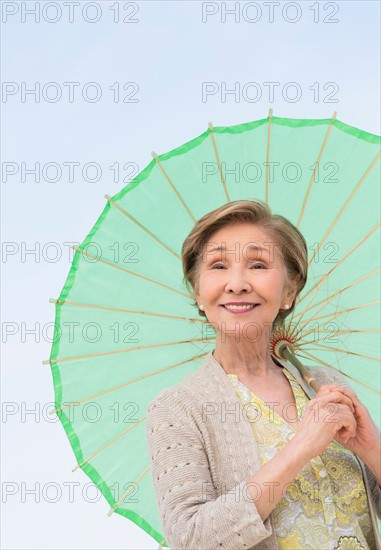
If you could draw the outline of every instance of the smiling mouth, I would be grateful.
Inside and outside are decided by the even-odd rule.
[[[259,305],[260,304],[255,304],[251,305],[239,306],[234,306],[222,305],[226,310],[231,311],[249,311],[253,309]]]

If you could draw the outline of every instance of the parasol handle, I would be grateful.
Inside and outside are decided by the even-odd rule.
[[[284,359],[288,361],[294,365],[299,371],[305,382],[310,385],[311,388],[317,393],[319,390],[321,385],[319,383],[315,378],[308,373],[306,368],[296,357],[290,350],[288,346],[284,345],[279,349],[278,354]]]

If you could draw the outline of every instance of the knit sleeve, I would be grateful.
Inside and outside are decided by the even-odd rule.
[[[373,502],[374,502],[375,506],[376,513],[379,519],[381,519],[381,487],[378,482],[376,477],[366,464],[364,464],[368,479],[371,490],[371,494]],[[380,433],[381,436],[381,430]]]
[[[212,480],[208,459],[203,442],[202,434],[181,398],[179,392],[173,392],[162,397],[161,394],[149,404],[146,417],[146,430],[149,456],[155,493],[166,542],[171,548],[182,549],[249,549],[271,535],[272,531],[268,517],[266,521],[267,528],[259,515],[245,480],[232,487],[228,487],[218,496]]]
[[[381,487],[378,482],[376,477],[368,466],[364,463],[365,469],[369,483],[371,493],[371,497],[374,504],[376,513],[379,519],[381,519]],[[328,379],[323,381],[324,384],[333,383],[337,383],[343,387],[352,391],[355,391],[352,387],[347,381],[345,377],[333,369],[328,369],[332,372]],[[381,429],[379,432],[381,438]]]

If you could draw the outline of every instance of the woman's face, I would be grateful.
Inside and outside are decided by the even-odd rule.
[[[196,290],[196,297],[198,304],[202,304],[209,323],[214,324],[215,330],[236,332],[253,325],[262,328],[267,326],[270,330],[279,311],[287,302],[291,306],[295,293],[286,293],[286,270],[279,247],[264,231],[254,224],[245,222],[225,226],[214,233],[205,245],[201,261],[199,284]],[[259,304],[254,307],[237,313],[225,307],[232,302]],[[216,250],[219,246],[226,249]]]

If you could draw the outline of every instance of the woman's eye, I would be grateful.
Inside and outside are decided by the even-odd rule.
[[[252,265],[253,268],[259,267],[263,268],[267,267],[263,264],[257,263]],[[214,264],[212,267],[212,269],[219,268],[223,268],[225,267],[221,264]]]

